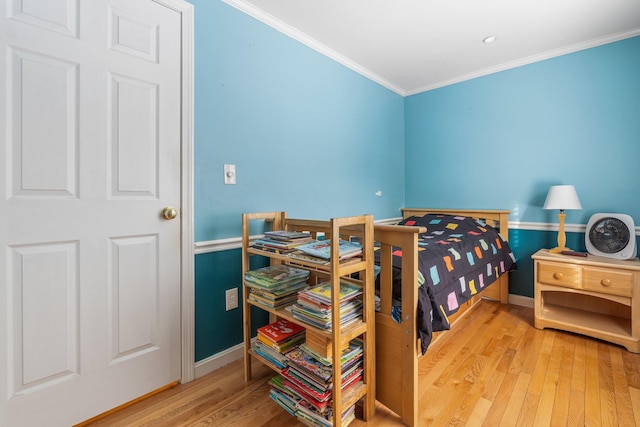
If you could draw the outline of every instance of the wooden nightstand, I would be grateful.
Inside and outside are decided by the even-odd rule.
[[[621,345],[634,353],[640,353],[640,259],[618,260],[590,255],[586,257],[578,257],[551,253],[545,248],[532,255],[534,266],[535,295],[535,328],[552,328],[575,332]]]

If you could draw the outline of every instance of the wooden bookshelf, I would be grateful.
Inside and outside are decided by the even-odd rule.
[[[333,394],[332,401],[334,426],[340,426],[342,412],[356,403],[363,409],[359,412],[364,420],[370,419],[375,411],[375,329],[373,249],[373,216],[367,215],[319,220],[288,218],[285,212],[268,212],[264,213],[245,213],[242,217],[242,270],[243,280],[246,272],[252,270],[252,258],[266,257],[271,265],[286,264],[309,271],[309,281],[311,285],[327,281],[331,283],[332,328],[328,330],[313,326],[297,318],[286,308],[273,309],[249,300],[247,285],[243,284],[243,307],[245,355],[244,366],[246,382],[252,378],[251,359],[256,359],[280,374],[280,369],[251,350],[252,331],[251,324],[251,306],[269,312],[270,321],[282,318],[304,326],[309,334],[313,334],[314,341],[325,340],[332,355],[340,355],[349,342],[357,337],[363,341],[363,371],[362,380],[342,391],[341,382],[342,368],[339,357],[333,357]],[[255,229],[261,233],[270,230],[304,231],[311,233],[314,238],[323,235],[325,239],[331,239],[331,258],[328,264],[324,265],[291,258],[286,255],[265,251],[251,247],[252,237],[250,233]],[[348,280],[362,286],[362,318],[345,326],[340,326],[339,291],[341,280]],[[339,239],[348,240],[353,237],[362,244],[363,252],[361,256],[337,262]]]

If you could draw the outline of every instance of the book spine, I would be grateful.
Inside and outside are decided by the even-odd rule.
[[[258,332],[257,338],[266,345],[278,352],[282,353],[286,352],[296,346],[303,342],[305,338],[304,334],[299,335],[292,338],[280,344],[274,342],[264,335]]]

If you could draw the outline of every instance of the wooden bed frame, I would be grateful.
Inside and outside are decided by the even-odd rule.
[[[391,410],[398,414],[406,425],[413,427],[418,425],[418,360],[421,355],[417,326],[418,291],[417,287],[418,279],[417,274],[418,260],[417,245],[419,233],[426,231],[424,227],[387,225],[374,225],[374,238],[380,245],[380,295],[381,301],[380,311],[376,313],[376,399]],[[422,216],[428,213],[436,213],[468,216],[485,221],[488,225],[498,229],[503,239],[508,240],[508,210],[470,210],[402,208],[403,218],[411,216]],[[402,323],[397,322],[391,317],[392,297],[392,250],[393,246],[402,248]],[[508,303],[508,273],[502,275],[500,279],[460,307],[459,311],[449,318],[453,327],[455,321],[484,297]],[[434,340],[438,337],[434,333]]]

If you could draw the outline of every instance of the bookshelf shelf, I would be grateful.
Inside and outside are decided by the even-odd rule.
[[[306,262],[292,258],[284,254],[279,254],[257,249],[248,248],[247,253],[251,255],[257,255],[269,257],[275,260],[278,260],[293,265],[316,271],[330,273],[332,269],[330,265],[315,264],[310,262]],[[359,259],[348,259],[340,262],[340,272],[342,276],[347,275],[364,270],[366,262]]]
[[[247,301],[248,304],[269,312],[278,318],[283,318],[295,323],[302,324],[306,329],[330,339],[334,339],[333,331],[319,328],[304,322],[294,317],[291,312],[285,309],[272,309],[252,301]],[[343,340],[349,341],[354,338],[359,336],[367,332],[368,325],[362,321],[357,321],[341,328],[340,337]]]
[[[247,353],[252,357],[259,361],[266,366],[275,371],[279,371],[278,367],[250,349]]]
[[[324,221],[288,218],[285,212],[267,212],[263,213],[245,213],[242,217],[242,267],[243,279],[248,271],[253,273],[252,260],[268,258],[270,266],[285,265],[310,272],[308,282],[310,286],[326,282],[330,283],[331,328],[327,329],[312,325],[295,316],[289,307],[275,309],[248,297],[250,293],[246,280],[243,287],[243,310],[245,357],[244,367],[246,381],[251,379],[251,357],[279,373],[283,370],[252,350],[251,307],[267,311],[271,322],[282,319],[304,326],[309,344],[326,345],[327,354],[342,356],[343,352],[354,339],[362,344],[362,377],[343,389],[342,382],[350,373],[348,365],[343,371],[341,357],[332,357],[331,369],[333,426],[341,426],[343,413],[356,404],[362,407],[360,412],[364,421],[373,416],[375,409],[375,358],[373,248],[373,216],[367,215],[329,219]],[[251,247],[250,231],[255,227],[273,231],[308,232],[315,238],[321,235],[331,240],[330,257],[326,264],[291,258],[286,254]],[[341,327],[339,290],[346,281],[360,288],[362,304],[361,317]],[[338,262],[338,241],[350,239],[356,237],[362,246],[362,255]]]

